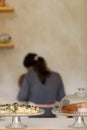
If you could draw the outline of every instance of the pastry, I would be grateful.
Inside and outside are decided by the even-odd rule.
[[[74,103],[66,106],[62,106],[61,111],[64,113],[70,113],[74,114],[77,113],[86,113],[87,111],[87,102],[83,102],[79,103]]]
[[[31,114],[29,115],[33,114],[38,113],[40,109],[38,108],[40,107],[27,105],[22,104],[24,105],[20,105],[16,103],[12,104],[8,104],[0,105],[0,114]]]

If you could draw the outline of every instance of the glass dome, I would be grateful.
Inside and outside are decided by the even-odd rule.
[[[86,89],[82,88],[78,88],[78,91],[72,95],[68,95],[63,98],[60,103],[59,108],[59,112],[69,114],[84,114],[85,115],[86,114],[87,116],[87,93]]]
[[[65,116],[70,117],[74,117],[75,120],[73,124],[69,125],[69,127],[74,128],[87,128],[87,123],[86,125],[84,117],[87,117],[87,90],[83,88],[78,88],[78,91],[75,93],[74,94],[65,96],[61,101],[58,108],[55,108],[52,110],[53,114]]]

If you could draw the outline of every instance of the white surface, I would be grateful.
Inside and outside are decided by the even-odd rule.
[[[30,128],[33,128],[38,129],[36,128],[41,129],[41,128],[44,129],[42,128],[49,129],[55,128],[53,129],[62,128],[66,128],[64,129],[68,128],[71,129],[67,126],[70,125],[74,122],[74,118],[67,118],[63,116],[61,117],[62,116],[55,118],[35,118],[21,117],[21,120],[22,124],[27,125],[29,129]],[[4,128],[10,124],[12,122],[12,118],[10,117],[6,117],[8,118],[2,118],[0,121],[0,128]],[[86,119],[86,124],[87,122],[87,117]]]

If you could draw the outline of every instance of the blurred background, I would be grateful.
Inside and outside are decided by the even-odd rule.
[[[43,56],[46,60],[48,64],[49,68],[50,68],[55,71],[60,73],[63,79],[64,84],[65,88],[66,94],[71,94],[75,92],[76,92],[77,88],[87,88],[87,33],[87,0],[6,0],[6,5],[10,6],[14,8],[14,12],[0,12],[0,34],[2,33],[6,33],[10,35],[12,37],[12,41],[14,45],[14,48],[0,48],[0,103],[1,103],[15,102],[16,100],[17,94],[19,90],[18,85],[18,79],[20,75],[26,71],[23,66],[22,62],[25,55],[29,52],[35,52],[39,54],[37,55]]]

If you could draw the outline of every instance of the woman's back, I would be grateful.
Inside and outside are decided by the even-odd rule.
[[[23,98],[27,99],[27,101],[29,97],[29,101],[32,102],[36,103],[37,104],[52,104],[57,100],[61,100],[61,98],[65,95],[62,81],[61,77],[58,73],[52,72],[51,73],[49,77],[47,78],[45,83],[43,85],[39,79],[38,75],[34,69],[32,67],[30,71],[29,69],[29,71],[26,75],[23,83],[22,90],[19,96],[20,100],[22,100],[22,98],[25,99]],[[23,96],[22,93],[24,93],[25,91],[25,97],[23,97]],[[27,91],[26,89],[27,87]]]

